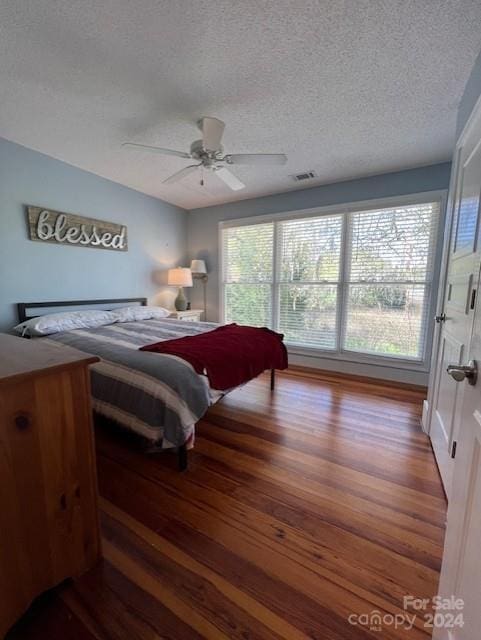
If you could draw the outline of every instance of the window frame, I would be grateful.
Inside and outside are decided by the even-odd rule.
[[[274,239],[273,256],[273,281],[271,287],[272,319],[274,329],[278,321],[278,308],[279,286],[282,282],[279,278],[279,253],[277,245],[277,223],[282,221],[343,214],[342,223],[340,264],[337,303],[336,348],[331,350],[314,347],[308,347],[286,343],[290,354],[336,361],[345,361],[419,371],[429,371],[430,357],[433,338],[433,326],[428,319],[434,317],[443,244],[447,190],[435,190],[399,196],[360,201],[352,201],[347,203],[220,221],[218,225],[219,269],[219,322],[225,322],[225,270],[223,246],[223,231],[231,227],[246,226],[270,222],[274,224],[273,235]],[[410,358],[403,356],[381,355],[350,350],[342,347],[345,336],[347,305],[349,286],[350,244],[349,232],[352,226],[347,222],[350,214],[371,210],[422,204],[432,202],[439,202],[439,218],[434,241],[433,276],[432,280],[421,283],[425,287],[428,300],[426,305],[427,311],[423,324],[424,338],[424,350],[421,358]],[[413,284],[410,282],[396,282],[396,284]]]

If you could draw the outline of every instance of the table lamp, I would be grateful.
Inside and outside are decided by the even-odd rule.
[[[177,311],[185,311],[187,308],[187,300],[184,294],[183,287],[193,287],[192,274],[190,268],[177,267],[179,268],[168,269],[168,285],[178,286],[178,294],[175,300],[174,304]]]

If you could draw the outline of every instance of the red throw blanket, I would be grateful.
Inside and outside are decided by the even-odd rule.
[[[286,347],[283,342],[283,335],[266,328],[259,328],[229,324],[201,334],[164,341],[142,347],[141,351],[148,351],[178,356],[191,364],[198,374],[206,373],[211,387],[218,390],[226,390],[245,383],[254,378],[267,369],[286,369],[288,364]]]

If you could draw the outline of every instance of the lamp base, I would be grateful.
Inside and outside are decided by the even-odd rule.
[[[187,308],[187,300],[184,294],[183,287],[179,287],[178,292],[178,294],[174,302],[175,309],[178,311],[185,311]]]

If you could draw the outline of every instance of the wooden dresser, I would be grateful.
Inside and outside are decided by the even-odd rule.
[[[36,596],[66,579],[80,574],[93,566],[100,559],[100,548],[95,457],[90,399],[90,389],[88,365],[98,359],[61,345],[40,340],[28,340],[0,333],[0,639],[27,608]]]

